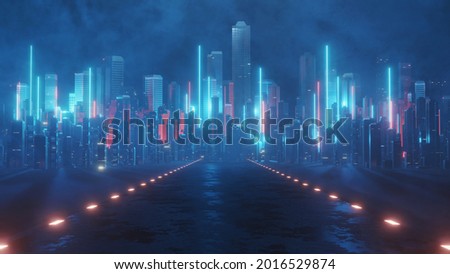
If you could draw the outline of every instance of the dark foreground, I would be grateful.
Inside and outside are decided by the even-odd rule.
[[[440,183],[444,179],[438,176],[431,176],[428,181],[430,192],[424,192],[420,187],[423,179],[414,175],[383,174],[342,168],[337,169],[320,167],[299,169],[286,166],[267,165],[293,176],[290,180],[250,162],[238,163],[210,163],[203,161],[150,183],[149,179],[174,169],[182,164],[163,165],[151,168],[97,171],[59,170],[53,173],[30,172],[0,181],[0,239],[8,239],[10,247],[7,252],[20,253],[441,253],[440,244],[447,239],[450,226],[448,186]],[[394,215],[402,224],[398,227],[388,226],[383,220]],[[65,223],[49,228],[48,223],[56,218],[65,218]],[[100,207],[90,211],[84,207],[93,201]],[[363,210],[356,210],[350,206],[353,200],[363,206]],[[338,193],[340,200],[332,200],[327,196],[331,193]],[[121,197],[115,200],[109,199],[113,193],[120,193]],[[310,183],[309,188],[300,185],[305,179]],[[301,183],[293,183],[292,178],[301,178]],[[321,187],[321,192],[314,191],[314,187]],[[128,192],[128,188],[135,188],[134,192]],[[147,186],[140,186],[145,179]]]

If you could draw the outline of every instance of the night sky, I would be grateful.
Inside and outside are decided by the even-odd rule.
[[[89,1],[85,0],[69,1],[18,1],[6,0],[0,2],[0,93],[13,92],[8,86],[19,81],[28,82],[28,44],[34,44],[36,61],[35,71],[39,74],[57,73],[60,80],[60,89],[64,95],[73,90],[73,73],[82,71],[105,55],[122,55],[125,59],[125,85],[141,90],[143,74],[162,74],[166,85],[174,79],[182,83],[189,79],[195,80],[196,46],[202,43],[205,52],[221,49],[224,53],[224,79],[231,78],[231,26],[242,19],[252,26],[252,63],[265,69],[266,77],[275,80],[281,87],[283,97],[293,96],[298,88],[298,58],[304,51],[311,51],[321,56],[325,44],[330,44],[331,64],[340,72],[358,72],[366,79],[371,79],[373,66],[376,56],[389,57],[394,65],[399,61],[412,61],[416,78],[442,80],[450,78],[450,1],[443,0],[427,1],[393,0],[375,1],[347,0],[340,1],[322,0],[300,1],[295,0],[281,1],[212,1],[173,0],[131,1]]]

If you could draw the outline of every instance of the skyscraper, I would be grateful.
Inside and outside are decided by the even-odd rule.
[[[299,87],[300,85],[299,95],[302,107],[304,110],[304,118],[312,117],[313,115],[312,111],[313,99],[313,95],[315,90],[316,80],[316,60],[314,55],[308,52],[307,52],[300,57],[299,76]]]
[[[110,56],[103,59],[104,79],[104,92],[105,106],[109,106],[112,100],[115,100],[118,96],[122,95],[122,92],[124,84],[124,61],[123,57],[119,56]]]
[[[207,62],[207,76],[211,77],[211,79],[215,79],[216,83],[216,88],[213,93],[213,96],[217,96],[219,99],[219,112],[223,112],[223,60],[223,56],[222,51],[212,51],[209,55],[208,53]]]
[[[148,75],[144,77],[144,94],[146,101],[146,106],[149,111],[152,111],[157,112],[159,107],[163,105],[163,77],[160,75]]]
[[[44,112],[54,112],[57,106],[58,86],[58,78],[56,74],[47,74],[45,75],[44,102]]]
[[[251,28],[243,21],[238,21],[232,28],[232,81],[234,82],[235,114],[238,117],[243,117],[243,107],[247,101],[253,99],[251,88],[251,53],[250,49],[251,33]]]
[[[425,82],[423,81],[416,81],[415,84],[415,98],[416,100],[420,98],[425,98],[425,93],[426,89]]]

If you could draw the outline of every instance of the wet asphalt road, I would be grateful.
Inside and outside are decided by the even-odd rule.
[[[308,178],[310,187],[304,187],[252,163],[211,163],[202,161],[150,184],[148,180],[175,168],[181,164],[163,165],[152,168],[140,168],[129,170],[113,170],[100,173],[96,171],[59,171],[51,175],[46,174],[34,175],[29,184],[13,186],[10,182],[2,182],[1,189],[9,190],[8,196],[2,191],[0,231],[13,236],[11,252],[20,253],[432,253],[437,252],[433,227],[425,225],[416,229],[415,220],[399,228],[387,227],[382,221],[383,212],[389,212],[392,204],[380,203],[352,189],[342,188],[340,195],[350,197],[349,200],[364,202],[364,210],[354,210],[347,201],[336,201],[329,198],[324,184],[318,178],[327,173],[319,169],[315,177]],[[58,227],[48,227],[47,221],[63,215],[66,221]],[[99,203],[99,208],[88,212],[84,207],[90,202]],[[294,168],[291,172],[293,177],[303,178],[303,171]],[[314,179],[321,183],[322,192],[313,191]],[[115,201],[108,198],[112,193],[121,193],[121,197]],[[415,219],[414,215],[405,213],[405,217]],[[134,192],[126,192],[129,187],[136,188]],[[145,187],[139,186],[144,180],[148,183]],[[289,168],[280,166],[280,170]]]

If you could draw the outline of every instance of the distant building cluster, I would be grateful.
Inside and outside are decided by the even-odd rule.
[[[328,44],[320,56],[309,52],[302,54],[299,59],[298,90],[295,101],[281,100],[282,94],[279,84],[265,76],[262,69],[253,66],[251,56],[251,27],[241,20],[232,27],[231,79],[223,79],[224,63],[222,50],[213,50],[206,54],[199,45],[195,53],[198,59],[195,70],[197,77],[184,83],[173,81],[165,82],[164,76],[156,73],[142,76],[142,87],[135,88],[126,86],[124,77],[125,61],[122,56],[110,56],[103,58],[92,66],[73,73],[73,89],[68,94],[68,107],[62,107],[57,73],[38,74],[34,70],[32,45],[29,54],[29,78],[17,83],[15,90],[14,111],[13,119],[1,122],[0,151],[0,165],[9,168],[25,168],[48,169],[63,167],[91,167],[130,166],[157,162],[193,159],[201,155],[214,160],[235,160],[249,158],[270,161],[298,163],[318,163],[338,165],[349,164],[369,168],[432,167],[449,168],[450,146],[450,99],[447,83],[420,80],[413,77],[413,66],[409,63],[399,63],[393,66],[388,59],[380,58],[374,62],[377,73],[373,75],[375,86],[364,86],[357,72],[337,72],[336,63]],[[164,122],[174,111],[179,110],[183,119],[192,110],[200,119],[216,118],[225,122],[235,117],[243,119],[252,117],[261,118],[265,111],[270,110],[274,119],[294,118],[294,124],[283,133],[273,132],[278,141],[275,146],[261,142],[253,146],[225,145],[181,145],[171,142],[160,145],[137,145],[137,130],[132,129],[131,145],[111,145],[98,142],[106,134],[101,127],[103,119],[114,117],[121,118],[125,110],[130,110],[132,115],[141,119],[154,118],[156,122],[152,131],[157,139],[172,140],[167,135],[173,133],[164,131]],[[349,144],[328,144],[308,145],[303,143],[285,145],[285,136],[293,133],[293,129],[300,126],[305,119],[315,118],[323,121],[325,126],[316,130],[316,135],[324,135],[324,129],[344,116],[348,118],[343,134],[349,139]],[[243,134],[236,125],[233,138],[240,138]],[[186,133],[184,128],[179,129],[182,135]]]

